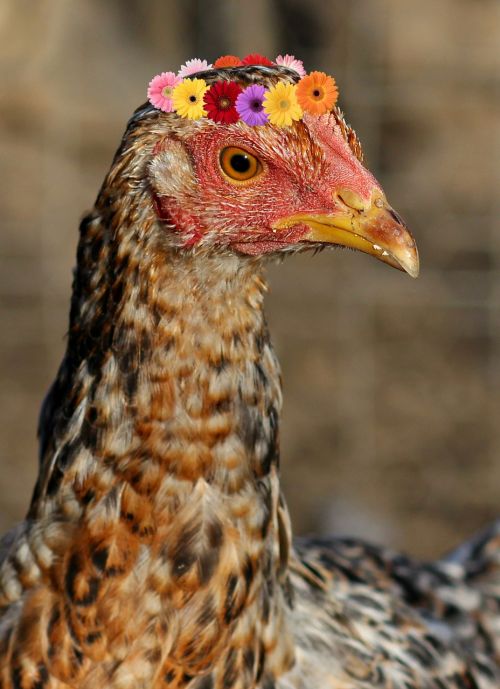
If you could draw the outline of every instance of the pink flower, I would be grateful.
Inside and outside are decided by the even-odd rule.
[[[154,107],[166,112],[173,112],[172,94],[174,87],[182,80],[172,72],[163,72],[152,79],[149,84],[147,93],[149,101]]]
[[[301,77],[305,76],[306,72],[303,65],[302,61],[297,59],[291,55],[287,54],[283,56],[279,55],[274,62],[278,65],[284,66],[297,72]]]
[[[195,58],[187,61],[181,67],[177,75],[182,78],[207,70],[212,69],[212,64],[210,64],[205,60]]]

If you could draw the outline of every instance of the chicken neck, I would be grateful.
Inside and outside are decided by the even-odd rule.
[[[215,686],[252,686],[266,676],[273,678],[289,668],[294,658],[286,623],[287,573],[290,533],[287,509],[280,492],[278,473],[279,449],[278,432],[281,398],[279,367],[270,343],[262,306],[266,286],[257,260],[228,254],[218,256],[165,248],[159,243],[140,247],[137,242],[145,228],[121,228],[118,245],[97,211],[82,223],[66,356],[43,408],[41,426],[52,431],[41,436],[41,471],[28,518],[49,554],[40,574],[40,585],[51,590],[42,600],[50,609],[38,617],[52,622],[45,629],[50,670],[67,682],[90,671],[88,682],[104,682],[99,672],[114,672],[125,687],[127,674],[159,686],[188,686],[194,677],[209,677]],[[25,537],[39,565],[41,559],[29,528]],[[65,652],[51,653],[51,648],[66,636],[70,641]]]

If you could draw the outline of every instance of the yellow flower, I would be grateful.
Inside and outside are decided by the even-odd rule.
[[[274,124],[280,127],[290,126],[294,120],[300,120],[302,116],[302,110],[297,101],[295,85],[279,82],[267,91],[263,104],[264,111],[268,114],[270,123]]]
[[[204,108],[204,95],[208,87],[206,83],[203,79],[185,79],[174,88],[172,96],[173,107],[177,114],[184,118],[193,119],[199,119],[207,114]]]

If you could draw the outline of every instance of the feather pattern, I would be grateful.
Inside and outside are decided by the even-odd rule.
[[[282,401],[280,372],[264,317],[264,257],[323,247],[318,241],[305,245],[292,227],[276,237],[270,221],[308,201],[316,214],[326,204],[336,180],[351,184],[361,195],[377,183],[360,164],[362,149],[338,110],[313,126],[301,121],[288,131],[253,128],[251,137],[240,123],[225,130],[211,122],[186,122],[145,105],[134,114],[92,211],[81,222],[66,355],[40,415],[40,470],[27,519],[0,542],[0,686],[4,689],[78,688],[301,689],[493,689],[499,687],[499,531],[497,526],[436,563],[424,563],[351,539],[292,541],[289,515],[279,482],[279,422]],[[266,170],[267,187],[261,191],[242,185],[237,192],[222,178],[213,155],[228,135],[231,145],[250,145]],[[297,79],[289,69],[250,66],[239,68],[239,77],[245,84]],[[234,69],[204,72],[205,80],[234,77]]]

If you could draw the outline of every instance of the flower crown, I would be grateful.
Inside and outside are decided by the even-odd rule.
[[[231,55],[219,57],[213,65],[204,60],[196,59],[188,60],[177,73],[164,72],[152,78],[147,91],[149,101],[154,107],[164,112],[175,112],[181,117],[195,120],[206,116],[215,122],[229,124],[240,120],[251,126],[257,126],[269,123],[281,127],[289,126],[302,118],[304,112],[319,116],[331,110],[338,98],[338,90],[334,79],[322,72],[314,71],[306,75],[302,61],[290,55],[278,56],[273,63],[266,57],[256,54],[251,54],[242,59]],[[203,78],[192,78],[192,75],[212,69],[251,66],[282,66],[294,71],[301,77],[297,84],[279,82],[267,88],[256,83],[244,88],[236,81],[221,80],[209,85]]]

